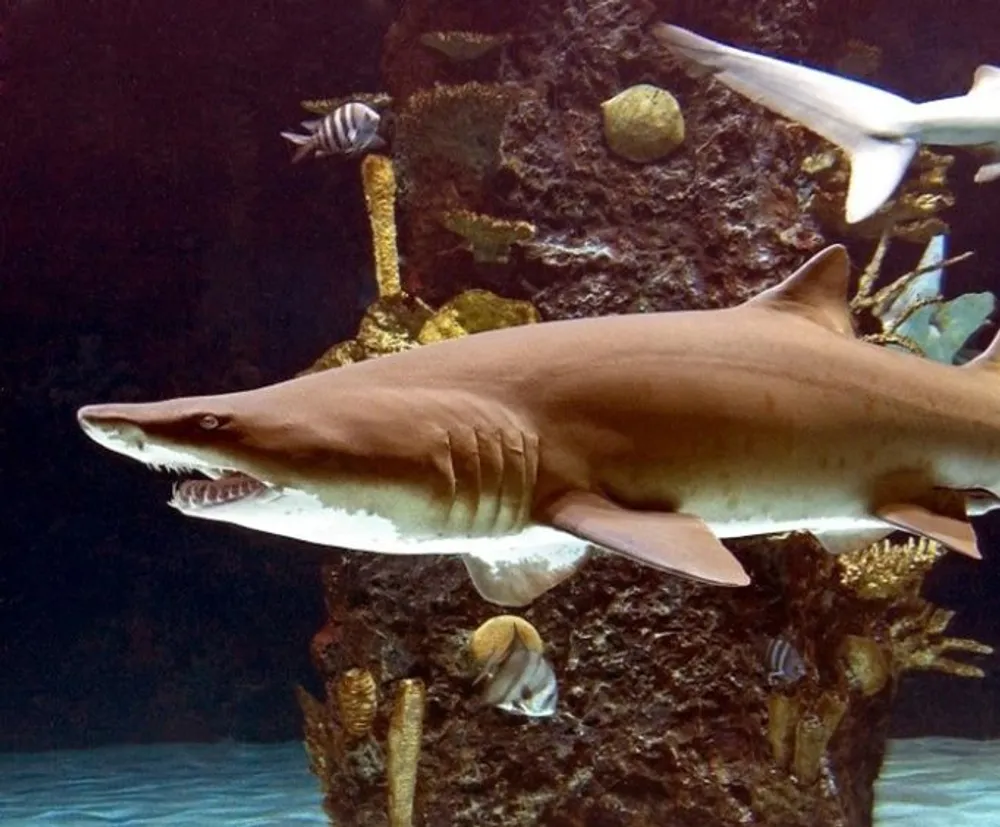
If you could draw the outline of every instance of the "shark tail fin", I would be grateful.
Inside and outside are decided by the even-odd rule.
[[[908,135],[916,104],[900,96],[857,81],[798,64],[727,46],[676,26],[660,23],[651,28],[652,34],[677,57],[689,74],[696,76],[710,75],[739,94],[781,116],[791,119],[843,149],[850,159],[852,171],[847,202],[847,221],[852,224],[870,216],[889,198],[901,179],[917,148],[917,142]]]

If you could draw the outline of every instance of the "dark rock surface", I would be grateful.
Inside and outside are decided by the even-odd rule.
[[[645,26],[664,17],[666,9],[635,0],[589,3],[551,2],[511,3],[498,15],[494,3],[456,2],[408,3],[387,37],[383,66],[385,81],[402,113],[414,107],[408,96],[434,84],[476,81],[512,84],[521,92],[496,137],[497,153],[488,165],[455,164],[455,155],[444,150],[430,159],[425,147],[417,163],[410,163],[406,129],[400,131],[408,187],[402,217],[402,246],[421,285],[434,297],[475,283],[534,300],[546,316],[563,317],[651,308],[710,307],[732,303],[792,268],[823,243],[814,222],[799,210],[799,163],[813,138],[733,104],[734,96],[722,87],[692,80],[672,64]],[[636,83],[651,83],[670,90],[680,101],[688,132],[684,145],[665,161],[638,165],[608,152],[601,127],[600,103]],[[712,4],[696,4],[671,18],[700,30],[797,54],[814,45],[814,32],[823,31],[826,45],[836,33],[820,22],[821,3],[766,3],[754,14],[716,9]],[[433,213],[457,207],[532,222],[539,232],[507,265],[476,266],[448,232],[436,224]],[[421,46],[415,37],[423,31],[455,28],[512,33],[507,47],[467,68]]]
[[[810,641],[831,638],[852,625],[849,612],[834,602],[835,582],[827,565],[828,611],[811,613],[807,605],[821,596],[815,574],[798,583],[781,582],[782,557],[749,561],[755,586],[735,591],[699,587],[609,556],[594,557],[577,576],[536,602],[523,615],[539,629],[560,680],[560,714],[554,719],[531,721],[491,709],[472,711],[473,676],[463,648],[468,635],[483,621],[500,612],[479,599],[458,560],[377,560],[355,555],[328,569],[325,579],[332,626],[340,632],[342,646],[319,666],[333,676],[351,666],[368,667],[379,676],[383,700],[388,706],[394,682],[404,676],[422,676],[428,685],[428,706],[418,779],[417,824],[495,827],[543,824],[558,827],[653,825],[855,825],[866,824],[887,725],[891,689],[851,709],[841,725],[820,781],[807,784],[776,763],[768,741],[768,700],[771,690],[753,640],[755,633],[789,628]],[[381,775],[366,780],[349,752],[344,769],[331,773],[328,808],[338,825],[385,825]],[[835,671],[821,652],[806,681],[788,693],[807,703],[838,689]],[[823,571],[821,554],[800,546],[787,553],[809,555],[800,570]],[[385,739],[385,721],[374,730],[378,741]]]

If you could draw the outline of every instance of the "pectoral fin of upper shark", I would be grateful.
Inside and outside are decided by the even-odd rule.
[[[748,585],[750,579],[740,562],[720,541],[701,518],[690,514],[656,511],[638,511],[622,507],[597,494],[579,491],[565,494],[546,507],[540,517],[544,522],[594,544],[664,571],[714,585],[735,586]]]

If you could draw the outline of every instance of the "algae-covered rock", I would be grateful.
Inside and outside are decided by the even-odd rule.
[[[422,344],[454,338],[482,331],[533,323],[540,321],[539,313],[529,302],[506,299],[486,290],[470,290],[457,296],[439,309],[424,324],[418,335],[418,342]]]
[[[670,154],[683,142],[685,134],[684,119],[678,102],[668,91],[649,84],[639,84],[625,90],[601,104],[605,136],[609,146],[615,153],[629,160],[641,163],[657,160]]]

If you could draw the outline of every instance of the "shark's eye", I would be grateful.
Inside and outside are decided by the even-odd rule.
[[[201,417],[199,421],[200,427],[205,430],[212,430],[218,428],[220,424],[219,418],[211,414],[206,414]]]

